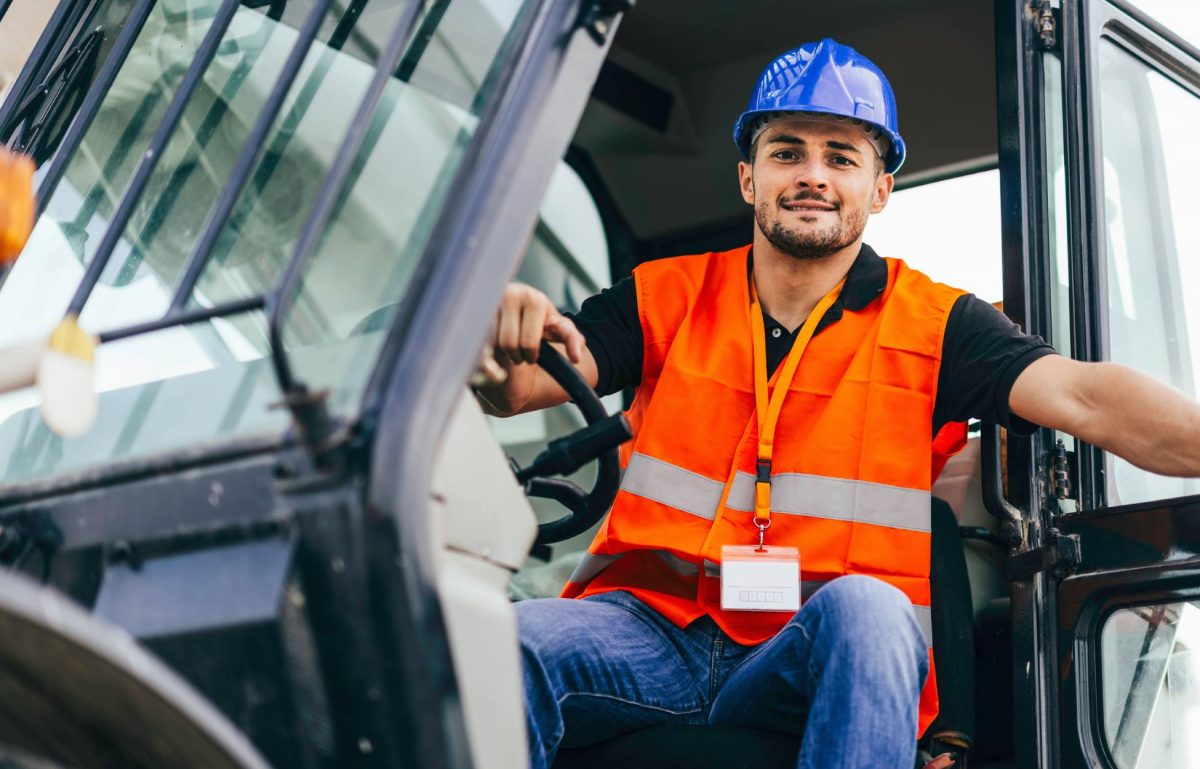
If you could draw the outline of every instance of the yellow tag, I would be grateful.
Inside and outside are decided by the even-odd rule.
[[[89,363],[94,362],[95,350],[97,343],[95,337],[89,335],[79,326],[77,315],[68,315],[60,323],[51,334],[48,343],[49,349]]]

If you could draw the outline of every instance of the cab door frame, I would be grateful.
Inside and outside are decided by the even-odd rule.
[[[362,404],[368,452],[365,492],[368,514],[363,526],[369,581],[377,588],[371,602],[372,624],[382,642],[396,648],[396,665],[404,673],[391,679],[405,688],[390,693],[405,706],[405,736],[416,741],[414,765],[429,767],[469,767],[473,762],[464,723],[446,627],[435,588],[434,513],[431,486],[436,456],[454,407],[479,359],[481,348],[506,285],[517,270],[534,227],[543,195],[578,123],[623,12],[633,5],[627,0],[540,0],[525,44],[502,76],[510,83],[480,123],[489,127],[487,136],[476,137],[462,163],[418,265],[412,286],[397,312]]]
[[[1050,287],[1053,223],[1050,211],[1050,144],[1047,137],[1048,111],[1056,106],[1047,95],[1047,60],[1057,55],[1057,19],[1049,1],[996,0],[997,100],[1005,313],[1023,329],[1062,346],[1053,336]],[[1054,630],[1049,620],[1054,616],[1055,596],[1050,575],[1043,571],[1012,584],[1011,598],[1014,698],[1014,745],[1016,766],[1045,768],[1057,766],[1057,699]],[[1007,446],[1007,489],[985,496],[989,509],[1003,519],[1006,508],[1010,516],[1020,515],[1019,541],[1012,546],[1009,557],[1037,551],[1050,544],[1051,528],[1044,510],[1046,499],[1040,472],[1042,460],[1054,437],[1044,428],[1026,439],[1009,434]],[[999,477],[1000,449],[998,436],[984,442],[984,474]]]
[[[1018,653],[1015,666],[1030,664],[1044,672],[1046,710],[1037,720],[1048,740],[1037,763],[1019,752],[1020,766],[1087,767],[1118,767],[1103,731],[1099,637],[1107,617],[1122,607],[1200,598],[1200,496],[1111,506],[1107,494],[1108,457],[1100,448],[1076,442],[1071,481],[1073,507],[1060,508],[1049,477],[1040,485],[1039,525],[1054,538],[1072,540],[1078,563],[1059,563],[1033,577],[1046,592],[1039,610],[1044,633],[1024,661]],[[1200,95],[1200,51],[1126,0],[1063,0],[1057,14],[1063,76],[1062,105],[1067,210],[1065,220],[1069,259],[1071,355],[1079,360],[1109,360],[1109,299],[1104,155],[1101,135],[1099,45],[1105,34],[1119,33],[1121,44],[1147,66]],[[1039,467],[1046,467],[1053,434],[1043,429]],[[1014,616],[1017,612],[1018,586],[1014,584]]]

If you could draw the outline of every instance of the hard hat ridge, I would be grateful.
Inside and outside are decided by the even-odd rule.
[[[743,157],[748,159],[755,130],[763,128],[762,117],[778,113],[812,113],[847,119],[866,128],[889,173],[894,173],[904,161],[905,145],[899,133],[895,97],[887,78],[876,65],[853,49],[827,38],[817,43],[807,43],[778,57],[767,66],[760,76],[746,109],[734,124],[734,140]]]

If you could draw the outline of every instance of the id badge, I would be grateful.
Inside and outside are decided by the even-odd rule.
[[[797,547],[766,546],[761,549],[757,546],[724,545],[722,549],[721,580],[721,608],[727,610],[797,612],[800,607],[800,555]]]

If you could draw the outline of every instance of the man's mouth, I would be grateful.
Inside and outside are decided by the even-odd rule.
[[[825,201],[813,200],[795,200],[782,202],[781,206],[784,210],[801,213],[810,213],[831,212],[836,210],[836,206]]]

